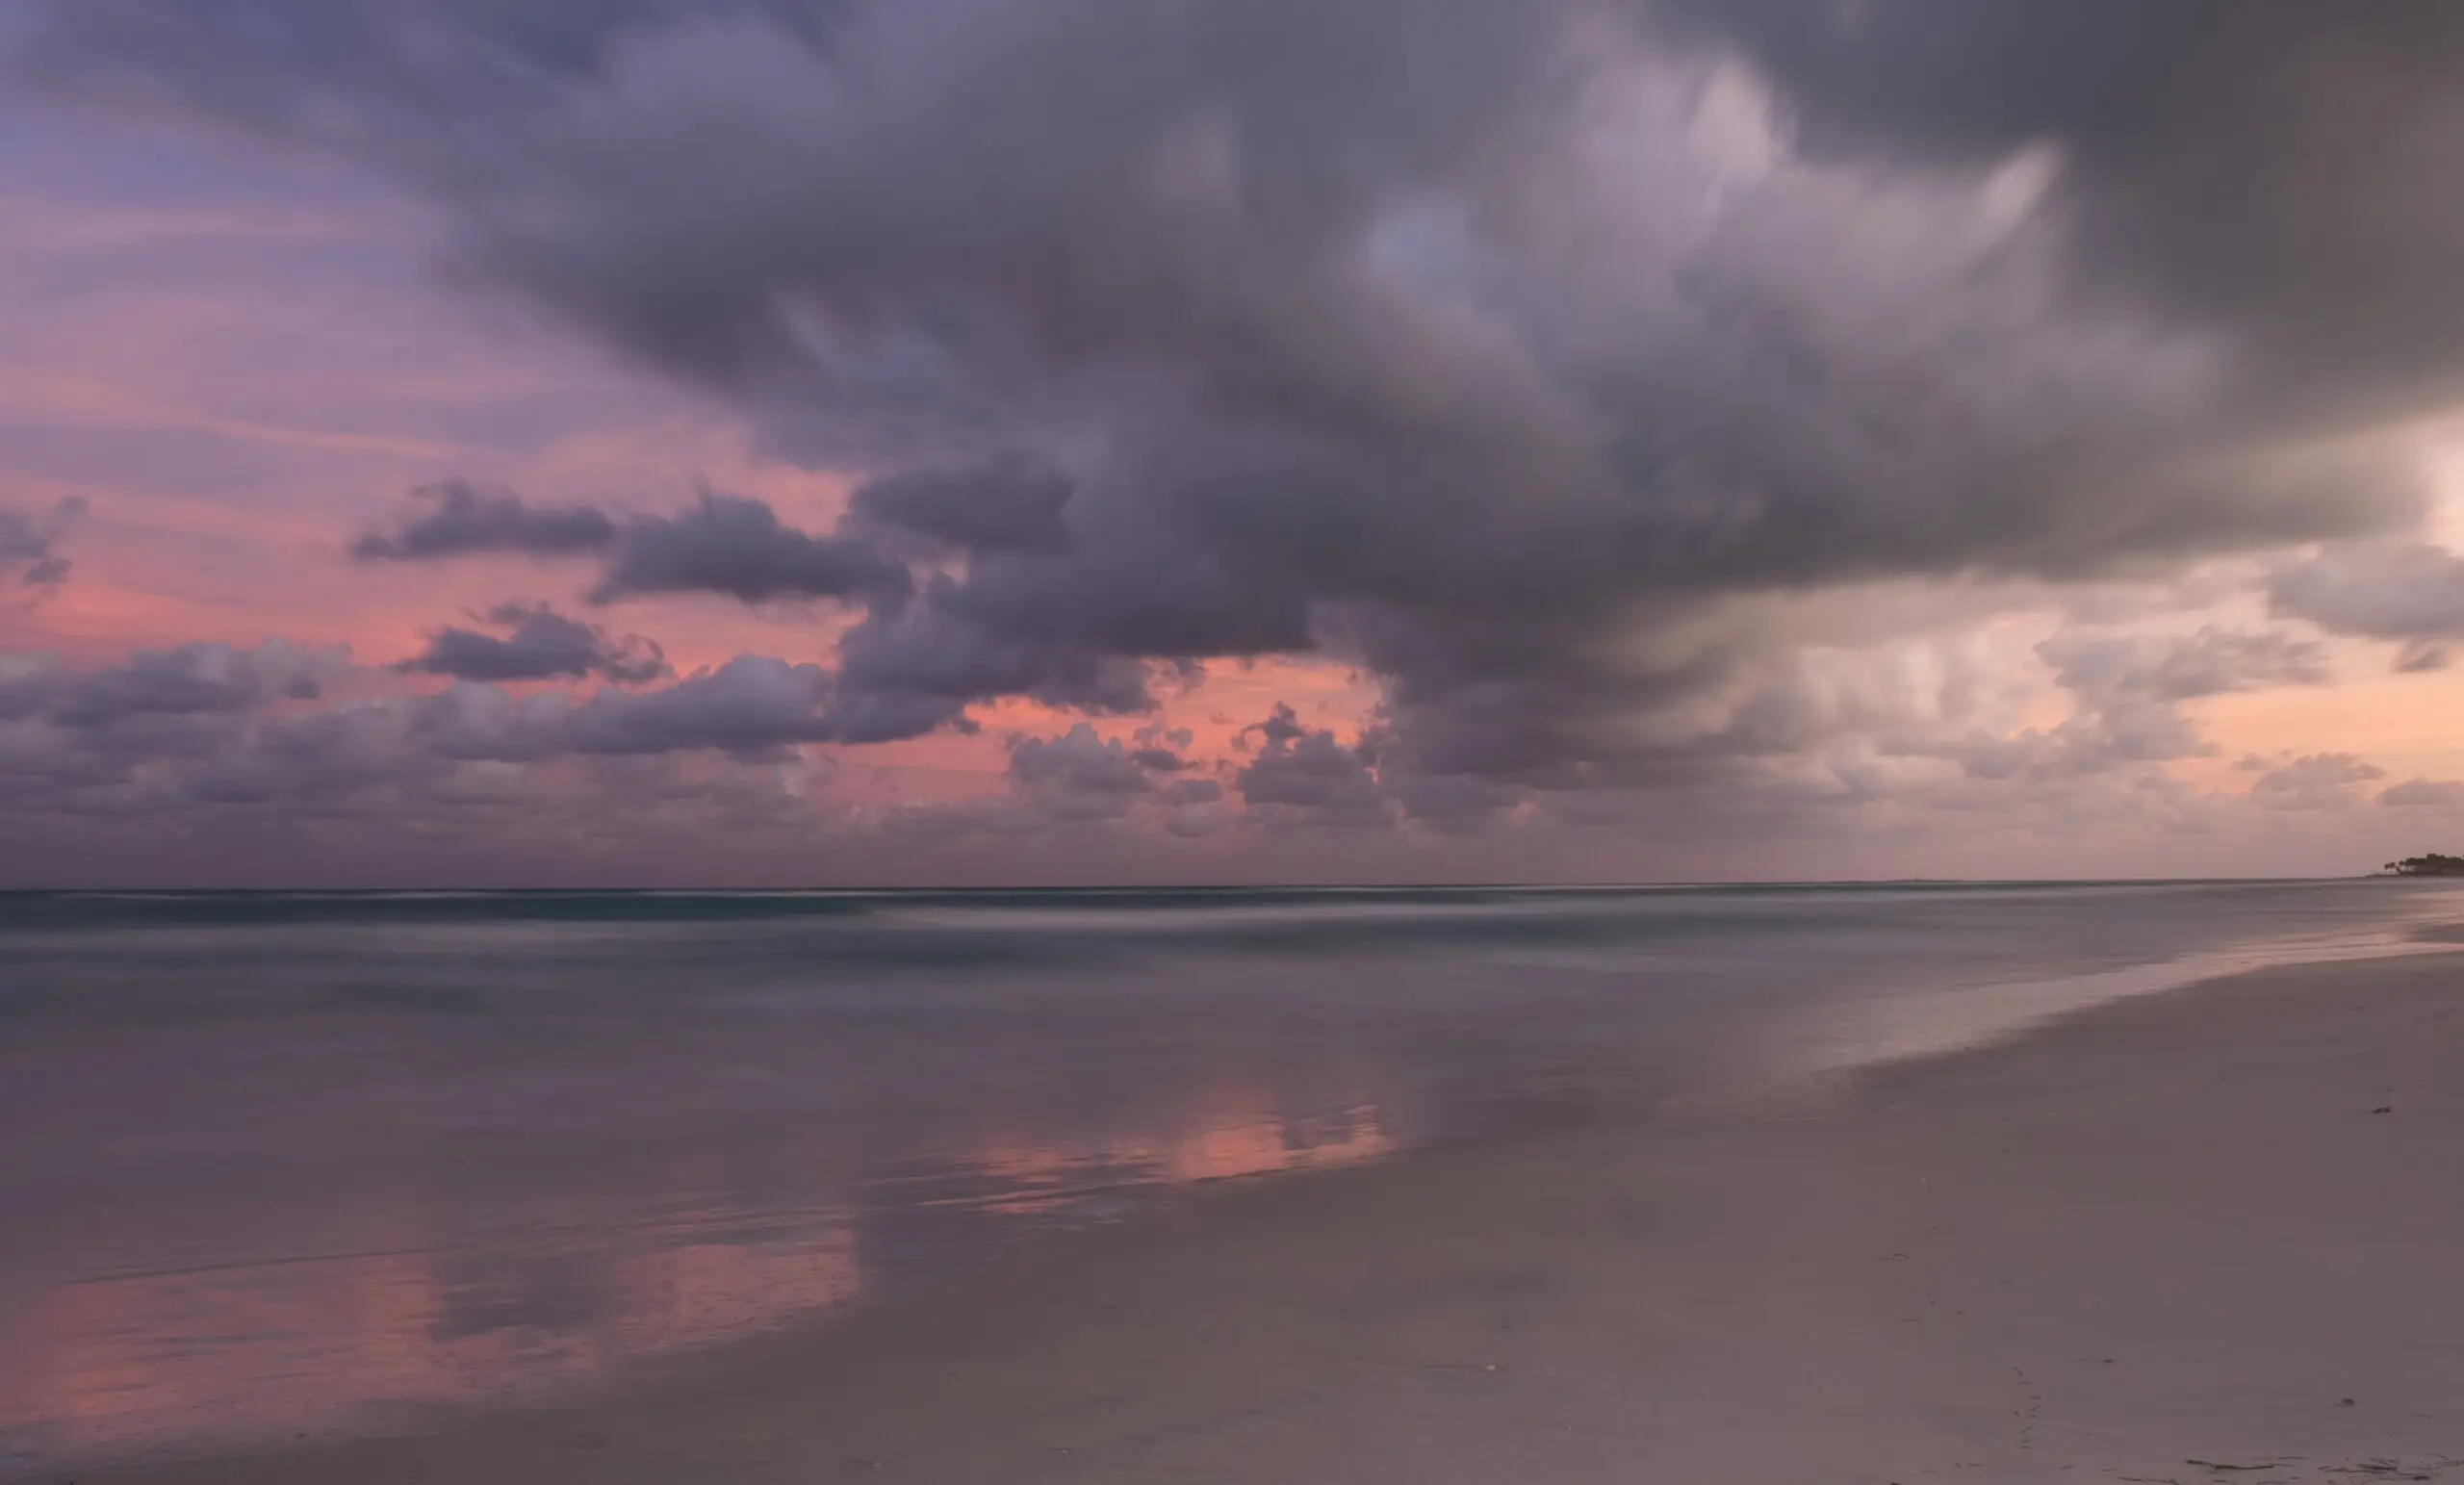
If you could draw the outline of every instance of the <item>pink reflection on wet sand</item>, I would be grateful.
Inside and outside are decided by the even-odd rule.
[[[757,1218],[719,1202],[628,1226],[574,1222],[558,1240],[457,1245],[408,1198],[393,1211],[337,1215],[324,1253],[163,1271],[116,1273],[38,1287],[23,1298],[0,1365],[0,1467],[156,1451],[196,1452],[288,1438],[423,1427],[457,1411],[539,1401],[609,1384],[624,1369],[811,1321],[856,1299],[870,1287],[853,1202],[843,1191],[787,1217]],[[1149,1111],[1154,1129],[1067,1139],[1014,1129],[969,1142],[947,1163],[968,1179],[967,1210],[995,1218],[1047,1218],[1106,1189],[1178,1185],[1368,1163],[1400,1146],[1376,1105],[1292,1116],[1270,1089],[1220,1084],[1196,1090],[1177,1109]]]
[[[489,1254],[418,1246],[424,1234],[406,1225],[394,1246],[295,1260],[97,1279],[42,1290],[18,1315],[11,1362],[0,1368],[0,1437],[22,1436],[44,1457],[201,1447],[400,1424],[453,1408],[527,1401],[609,1380],[621,1367],[673,1351],[708,1346],[818,1315],[854,1298],[863,1286],[851,1233],[836,1225],[743,1242],[620,1241],[602,1247]]]
[[[1363,1164],[1397,1152],[1402,1141],[1387,1128],[1385,1112],[1374,1103],[1300,1118],[1272,1114],[1273,1098],[1267,1090],[1217,1086],[1196,1096],[1185,1113],[1190,1126],[1176,1134],[1058,1143],[1014,1135],[993,1138],[969,1153],[968,1165],[1004,1185],[1003,1193],[981,1204],[987,1211],[1028,1216],[1057,1211],[1103,1187],[1142,1184],[1185,1185]]]

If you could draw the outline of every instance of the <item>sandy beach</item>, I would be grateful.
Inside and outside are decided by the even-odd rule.
[[[78,1476],[82,1485],[824,1481],[1778,1482],[2464,1479],[2464,1192],[2451,1180],[2464,1121],[2464,959],[2436,955],[2268,971],[2091,1011],[1995,1047],[1867,1072],[1829,1096],[1432,1152],[1376,1167],[1212,1189],[1162,1215],[1055,1245],[930,1299],[867,1315],[816,1338],[762,1345],[697,1377],[627,1397],[432,1436]]]

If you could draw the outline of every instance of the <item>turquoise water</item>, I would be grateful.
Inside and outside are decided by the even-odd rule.
[[[0,1471],[23,1472],[114,1455],[430,1424],[468,1409],[552,1396],[945,1282],[1021,1242],[1121,1216],[1197,1182],[1364,1163],[1431,1143],[1618,1116],[1990,1037],[2070,1007],[2260,962],[2387,952],[2422,924],[2464,918],[2464,884],[2371,882],[1520,889],[830,893],[0,894]]]

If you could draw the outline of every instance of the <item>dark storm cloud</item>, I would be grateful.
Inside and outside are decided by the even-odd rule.
[[[209,15],[196,7],[143,0],[90,0],[64,10],[72,24],[48,26],[24,52],[23,64],[38,72],[108,70],[129,82],[167,86],[185,103],[270,127],[305,127],[302,78],[409,110],[438,109],[472,85],[508,90],[593,76],[606,65],[616,48],[647,29],[731,13],[760,14],[812,36],[833,8],[828,0],[424,0],[415,7],[382,0],[250,0],[228,16]]]
[[[657,645],[634,635],[612,639],[603,629],[558,614],[549,607],[509,604],[493,609],[484,617],[501,635],[456,627],[438,630],[421,654],[404,664],[406,670],[476,681],[540,680],[598,677],[622,684],[644,684],[673,674]]]
[[[1182,758],[1168,748],[1149,746],[1132,747],[1118,739],[1104,739],[1084,722],[1058,736],[1047,738],[1020,736],[1009,740],[1010,775],[1022,793],[1061,818],[1106,819],[1119,818],[1137,805],[1160,795],[1159,775],[1168,778],[1187,766]],[[1220,797],[1184,791],[1168,801],[1175,804],[1205,804]]]
[[[2450,662],[2451,643],[2464,640],[2464,559],[2445,549],[2416,542],[2338,544],[2308,559],[2281,567],[2270,576],[2269,595],[2276,613],[2309,620],[2329,632],[2401,642],[2396,668],[2413,672],[2442,669]]]
[[[916,602],[892,614],[875,613],[849,631],[841,645],[840,685],[845,696],[872,698],[919,721],[936,718],[919,730],[957,716],[972,702],[1007,695],[1024,696],[1052,706],[1106,713],[1140,713],[1153,707],[1148,662],[1080,638],[1067,624],[1026,611],[1003,612],[997,603],[986,603],[987,588],[939,576],[927,584]]]
[[[738,400],[775,453],[870,474],[840,531],[812,537],[714,503],[669,521],[572,528],[570,551],[610,552],[605,596],[690,589],[865,602],[834,672],[768,686],[777,736],[879,740],[962,721],[970,704],[1012,695],[1105,713],[1148,707],[1158,667],[1226,656],[1331,652],[1383,681],[1388,714],[1369,744],[1271,732],[1239,786],[1262,806],[1366,821],[1415,796],[1433,818],[1478,819],[1539,786],[1705,779],[1728,758],[1805,749],[1854,714],[1764,679],[1817,635],[1750,619],[1754,602],[1869,582],[2163,573],[2194,556],[2400,528],[2421,503],[2400,467],[2305,442],[2447,389],[2464,367],[2464,303],[2445,282],[2463,243],[2463,17],[2450,8],[2239,0],[1018,0],[512,8],[55,0],[39,5],[18,64],[56,91],[152,95],[359,160],[436,201],[459,228],[460,266],[652,368]],[[2090,653],[2053,658],[2126,752],[2185,746],[2167,719],[2189,672],[2110,683]],[[530,512],[471,497],[472,549],[542,551]],[[1708,728],[1679,724],[1709,700],[1760,686],[1761,701]],[[906,602],[900,559],[954,559]],[[413,556],[410,525],[366,554]]]
[[[1374,772],[1377,752],[1372,740],[1347,747],[1331,731],[1305,728],[1289,705],[1278,704],[1266,721],[1252,729],[1261,739],[1254,757],[1237,776],[1236,784],[1246,804],[1314,823],[1338,826],[1384,825],[1392,819],[1392,807]]]
[[[412,491],[417,507],[390,530],[366,533],[352,545],[353,555],[361,561],[431,562],[483,554],[513,554],[542,559],[588,556],[603,560],[603,576],[591,597],[600,602],[664,594],[714,593],[753,604],[780,599],[852,599],[887,611],[901,606],[914,586],[908,569],[865,535],[817,537],[781,522],[772,507],[757,499],[705,490],[692,506],[671,516],[613,515],[593,505],[533,506],[510,491],[486,491],[459,479]]]
[[[209,643],[138,653],[126,664],[94,671],[74,671],[44,661],[0,656],[0,777],[33,781],[53,791],[117,787],[145,776],[159,794],[186,798],[202,789],[232,803],[261,785],[294,797],[304,789],[424,784],[459,764],[531,764],[570,758],[713,753],[762,758],[805,743],[843,740],[852,727],[833,705],[833,677],[821,668],[749,654],[654,689],[603,688],[579,700],[554,690],[520,696],[467,678],[431,696],[377,695],[336,701],[328,688],[358,676],[345,654],[270,642],[251,650]],[[597,675],[615,681],[651,679],[645,653],[539,609],[507,608],[492,616],[514,632],[475,670],[583,659],[575,648],[587,641]]]
[[[572,755],[640,756],[705,752],[763,758],[802,744],[845,741],[849,726],[834,708],[832,676],[821,668],[746,653],[656,689],[632,691],[603,690],[577,703],[555,692],[518,699],[491,685],[465,682],[415,704],[413,730],[441,755],[467,761],[528,763]]]
[[[44,512],[29,512],[0,505],[0,582],[13,581],[26,587],[54,588],[65,579],[72,564],[57,550],[64,538],[86,515],[87,501],[74,497],[63,499]]]
[[[139,651],[123,664],[95,672],[72,672],[44,666],[13,677],[0,670],[0,721],[38,718],[71,729],[98,729],[144,718],[177,718],[244,713],[279,700],[308,701],[321,697],[325,680],[347,666],[338,653],[309,651],[276,641],[247,651],[219,643],[198,643],[164,650]]]
[[[794,744],[832,740],[837,729],[820,710],[829,693],[829,675],[815,667],[745,654],[709,673],[692,677],[661,690],[634,695],[602,694],[575,710],[565,724],[568,747],[584,754],[643,755],[707,749],[741,755],[761,755]]]
[[[346,655],[270,642],[248,650],[210,642],[134,653],[124,664],[94,671],[73,671],[45,660],[0,656],[0,793],[22,802],[57,804],[73,799],[122,798],[141,776],[167,765],[193,772],[244,738],[270,707],[304,708],[350,670]]]
[[[769,505],[755,499],[705,492],[694,506],[676,516],[636,518],[625,523],[595,598],[602,602],[646,595],[689,592],[719,593],[751,604],[776,599],[863,598],[880,606],[896,608],[913,588],[908,570],[860,538],[815,537],[781,523]]]
[[[1061,552],[1070,544],[1063,515],[1073,492],[1071,481],[1058,471],[1013,461],[960,469],[922,469],[871,481],[856,491],[849,501],[852,525],[905,532],[963,552]]]
[[[2448,288],[2464,231],[2455,163],[2464,144],[2464,11],[2435,2],[2323,7],[2299,0],[2075,0],[2051,6],[2032,0],[1662,0],[1663,11],[1708,36],[1743,44],[1791,99],[1810,148],[1896,160],[1984,160],[2042,141],[2062,148],[2092,269],[2166,305],[2246,337],[2275,396],[2334,400],[2360,391],[2409,397],[2450,390],[2464,334],[2464,304]]]
[[[1165,750],[1131,750],[1118,739],[1103,739],[1088,725],[1080,722],[1065,733],[1053,738],[1014,737],[1009,743],[1011,776],[1023,783],[1089,794],[1141,794],[1154,791],[1153,771],[1172,772],[1182,766],[1180,758]]]
[[[1245,802],[1269,823],[1296,823],[1356,827],[1392,824],[1399,818],[1444,835],[1474,835],[1530,798],[1528,790],[1464,773],[1430,772],[1399,747],[1392,733],[1374,729],[1347,745],[1330,730],[1307,728],[1289,704],[1278,703],[1264,721],[1244,730],[1241,742],[1256,749],[1250,760],[1233,780]]]
[[[605,513],[589,506],[533,507],[512,492],[485,490],[464,480],[450,480],[414,490],[410,497],[423,509],[402,519],[392,531],[363,534],[350,548],[354,558],[368,562],[427,562],[479,554],[501,553],[539,557],[560,557],[606,551],[617,541],[617,526]]]
[[[398,709],[379,704],[340,706],[296,717],[270,720],[235,734],[190,769],[165,780],[157,797],[193,805],[259,806],[276,802],[336,801],[372,789],[396,789],[431,781],[440,773],[436,759],[407,745]]]

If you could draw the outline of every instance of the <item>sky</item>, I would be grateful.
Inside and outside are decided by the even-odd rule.
[[[2464,834],[2464,8],[2268,0],[0,0],[0,886],[760,886],[2353,874]]]

